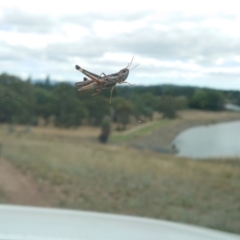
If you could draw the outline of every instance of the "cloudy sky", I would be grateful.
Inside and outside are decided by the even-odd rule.
[[[103,72],[107,74],[116,72],[128,64],[134,55],[133,65],[140,63],[130,74],[128,82],[139,85],[168,84],[203,86],[225,89],[240,89],[240,1],[223,0],[175,0],[161,1],[153,0],[141,1],[129,0],[115,1],[111,0],[61,1],[17,1],[8,0],[0,2],[0,74],[4,72],[26,78],[30,76],[34,79],[45,78],[49,74],[51,79],[61,81],[81,81],[84,76],[73,67],[77,64],[88,70],[99,74]]]

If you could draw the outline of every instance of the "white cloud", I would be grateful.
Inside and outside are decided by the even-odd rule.
[[[118,3],[108,0],[97,1],[89,0],[83,3],[70,0],[66,1],[46,1],[30,2],[25,0],[19,1],[8,0],[0,2],[0,57],[1,61],[0,72],[7,72],[22,76],[31,75],[34,79],[50,74],[52,79],[65,80],[78,80],[84,77],[74,70],[75,64],[79,64],[93,72],[99,73],[104,72],[108,73],[115,72],[124,67],[130,62],[133,55],[135,56],[133,65],[140,63],[140,66],[131,73],[131,82],[138,84],[177,83],[175,84],[205,85],[217,87],[228,87],[240,88],[240,33],[239,29],[240,23],[240,11],[238,7],[238,1],[205,0],[199,1],[185,0],[179,1],[175,0],[163,1],[154,0],[142,1],[122,1]]]
[[[103,38],[109,38],[113,36],[114,35],[118,35],[128,33],[130,33],[138,29],[140,29],[144,27],[146,27],[146,21],[142,20],[135,21],[131,22],[123,21],[110,21],[112,22],[107,21],[97,20],[93,25],[93,30],[96,35]]]

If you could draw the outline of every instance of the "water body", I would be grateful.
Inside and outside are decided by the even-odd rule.
[[[208,158],[216,158],[235,157],[240,158],[240,120],[232,122],[202,126],[191,128],[182,132],[174,139],[173,144],[176,148],[178,152],[177,156],[181,156],[201,159]]]

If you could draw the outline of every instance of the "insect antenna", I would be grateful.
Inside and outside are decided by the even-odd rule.
[[[130,83],[125,81],[125,82],[122,83],[126,83],[130,85],[131,86],[135,86],[137,84],[130,84]]]
[[[136,65],[130,69],[130,71],[140,65],[138,64]]]
[[[127,68],[130,68],[134,58],[134,56],[133,56],[131,61],[128,65]]]

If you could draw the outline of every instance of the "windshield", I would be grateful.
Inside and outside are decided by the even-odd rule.
[[[0,6],[0,203],[7,204],[89,211],[141,217],[183,223],[240,234],[240,95],[239,10],[234,1],[180,1],[156,2],[151,0],[144,3],[96,1],[88,1],[83,4],[64,1],[56,4],[4,1]]]

